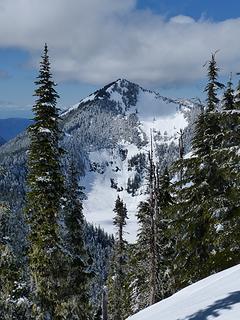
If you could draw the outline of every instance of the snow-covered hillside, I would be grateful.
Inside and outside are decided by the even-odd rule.
[[[127,239],[133,242],[136,236],[137,226],[135,216],[139,202],[145,199],[146,188],[147,156],[150,146],[150,130],[153,135],[155,154],[162,168],[167,164],[169,164],[178,157],[178,141],[180,128],[185,131],[185,151],[189,152],[192,124],[199,105],[189,100],[176,100],[164,97],[158,93],[144,89],[138,85],[123,79],[120,79],[105,86],[62,113],[62,125],[64,133],[63,146],[67,153],[67,157],[74,159],[82,175],[81,184],[85,187],[86,199],[84,203],[85,215],[88,221],[100,226],[110,233],[114,232],[112,223],[114,203],[118,195],[126,202],[129,218],[127,226]],[[0,164],[9,167],[10,172],[4,179],[11,177],[11,184],[16,180],[16,197],[23,192],[25,173],[26,153],[29,141],[25,133],[1,147],[0,152]],[[10,181],[1,181],[5,194],[9,194],[8,186],[11,191]],[[65,161],[65,170],[68,170],[68,161]]]
[[[220,320],[236,320],[240,319],[240,265],[236,266],[206,278],[198,282],[183,289],[169,298],[147,308],[135,315],[127,319],[129,320],[198,320],[211,320],[215,319]]]
[[[126,203],[129,217],[126,236],[131,242],[135,239],[137,232],[136,213],[139,202],[145,199],[146,187],[145,178],[147,153],[150,147],[150,132],[152,132],[156,151],[156,157],[160,157],[162,166],[174,160],[177,156],[178,152],[177,148],[180,128],[184,130],[188,125],[190,117],[194,104],[187,100],[174,100],[163,97],[159,94],[142,88],[136,84],[123,79],[119,79],[94,93],[62,114],[66,117],[73,117],[82,110],[92,110],[93,114],[95,109],[102,110],[101,115],[108,113],[107,118],[103,117],[103,123],[98,123],[98,119],[92,121],[88,129],[102,127],[102,131],[99,131],[98,136],[92,144],[87,146],[89,167],[85,171],[85,175],[81,182],[85,188],[87,200],[83,202],[87,220],[99,224],[108,232],[113,233],[112,219],[114,203],[118,194]],[[105,137],[104,145],[96,143],[100,137]],[[139,161],[145,162],[139,171]],[[109,114],[114,115],[109,119]]]

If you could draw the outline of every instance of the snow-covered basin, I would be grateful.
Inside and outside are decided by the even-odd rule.
[[[125,239],[130,242],[135,242],[138,228],[136,215],[138,206],[140,202],[146,200],[146,184],[143,185],[134,197],[127,192],[127,185],[128,179],[134,177],[134,171],[128,171],[128,161],[134,156],[140,153],[146,153],[150,149],[150,145],[139,148],[135,145],[124,141],[120,141],[118,146],[128,151],[127,157],[123,162],[117,153],[117,149],[113,150],[101,149],[95,152],[89,153],[89,157],[92,162],[103,164],[111,161],[113,164],[104,169],[104,174],[98,174],[91,172],[87,172],[81,183],[84,185],[87,198],[84,202],[84,210],[87,221],[101,226],[107,232],[111,234],[117,232],[113,226],[113,220],[114,214],[113,209],[118,194],[126,204],[129,218],[125,230]],[[177,107],[173,105],[170,109],[172,113],[159,117],[153,119],[141,117],[141,113],[139,112],[141,123],[140,127],[150,139],[150,130],[160,130],[163,135],[165,131],[168,133],[168,140],[164,142],[168,144],[172,142],[178,143],[176,136],[179,131],[187,126],[187,122],[184,116],[180,111],[173,112]],[[114,179],[118,186],[123,188],[123,191],[119,192],[110,187],[110,179]],[[119,168],[119,171],[114,172],[114,168]]]
[[[194,284],[187,287],[170,297],[156,304],[151,306],[136,314],[128,318],[128,320],[208,320],[240,320],[240,265],[236,266],[206,278]]]

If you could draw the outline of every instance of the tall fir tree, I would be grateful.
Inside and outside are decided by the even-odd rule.
[[[37,88],[35,91],[36,101],[33,108],[34,116],[34,123],[29,127],[30,145],[28,153],[28,174],[27,181],[28,189],[26,197],[26,211],[27,221],[29,225],[29,262],[33,287],[33,313],[36,319],[42,320],[49,319],[63,319],[60,315],[61,306],[64,304],[65,298],[62,292],[62,285],[65,281],[67,274],[65,259],[65,255],[62,249],[59,228],[59,219],[61,203],[64,189],[64,180],[61,172],[60,163],[61,149],[59,145],[60,134],[59,125],[60,120],[57,107],[56,107],[58,95],[55,89],[55,84],[52,79],[47,45],[45,45],[44,51],[40,65],[39,75],[36,82]]]
[[[240,81],[239,79],[238,84],[235,92],[234,99],[234,103],[235,109],[240,110]],[[239,75],[239,73],[236,74]]]
[[[69,272],[68,276],[69,282],[67,287],[66,296],[69,296],[69,306],[70,314],[68,315],[69,319],[84,320],[88,320],[91,316],[88,293],[89,281],[92,276],[90,269],[90,258],[85,248],[84,234],[85,224],[81,200],[82,196],[82,190],[79,186],[78,179],[78,174],[73,161],[70,165],[68,186],[66,188],[66,203],[64,208],[65,228],[64,244],[69,256],[68,268]]]
[[[169,207],[171,204],[171,198],[169,189],[170,183],[167,168],[159,179],[158,166],[154,163],[152,139],[151,140],[151,149],[149,153],[148,186],[149,198],[145,201],[140,203],[137,215],[139,226],[139,231],[136,245],[132,251],[133,255],[131,262],[134,267],[133,275],[131,275],[134,285],[132,289],[136,307],[134,311],[138,311],[168,296],[174,291],[173,286],[172,275],[170,268],[172,257],[172,239],[170,235],[168,223],[172,220],[169,217]]]
[[[127,265],[126,242],[124,239],[124,228],[126,225],[126,220],[128,219],[126,206],[118,195],[114,208],[115,216],[113,220],[113,223],[117,230],[115,247],[111,271],[109,277],[108,283],[109,293],[109,309],[109,320],[124,320],[128,315],[128,299],[126,298],[127,290],[127,277],[126,279],[127,271]]]
[[[170,178],[167,166],[163,172],[158,179],[159,180],[158,187],[158,213],[156,217],[156,233],[157,255],[157,270],[158,296],[158,300],[164,299],[171,295],[175,292],[174,269],[173,262],[175,251],[174,252],[175,244],[175,240],[171,231],[171,227],[173,224],[173,219],[172,215],[171,208],[173,202],[172,197],[170,190]]]
[[[175,202],[173,209],[175,213],[175,223],[174,228],[177,240],[176,245],[176,260],[175,262],[178,267],[176,275],[177,283],[177,287],[180,288],[186,285],[209,275],[217,270],[217,266],[215,262],[215,252],[214,241],[216,234],[218,201],[223,192],[225,184],[225,180],[215,161],[215,150],[219,149],[221,140],[221,133],[220,116],[218,110],[219,100],[217,94],[217,90],[223,88],[222,84],[218,82],[218,69],[215,58],[213,54],[208,66],[208,83],[205,90],[207,93],[207,104],[205,110],[202,110],[196,122],[194,136],[192,142],[193,156],[190,158],[177,161],[173,167],[173,173],[176,174],[182,170],[183,174],[182,181],[177,180],[175,183],[174,194],[176,195]]]
[[[217,106],[219,102],[219,97],[218,99],[217,93],[218,89],[223,89],[224,85],[218,81],[218,75],[219,69],[216,62],[216,53],[212,54],[211,59],[208,64],[208,82],[206,86],[205,91],[207,95],[207,111],[211,112],[212,111],[216,111]]]
[[[239,253],[239,247],[240,233],[239,229],[240,219],[240,157],[239,153],[240,143],[240,115],[238,107],[238,89],[234,93],[231,77],[230,77],[223,97],[221,115],[220,113],[221,136],[221,142],[219,148],[215,149],[214,155],[215,161],[224,179],[224,189],[222,193],[218,198],[217,218],[218,218],[216,244],[216,263],[222,267],[220,268],[227,268],[240,262]]]
[[[223,104],[222,108],[225,110],[231,110],[235,109],[235,101],[233,85],[232,80],[232,75],[231,75],[228,82],[224,93],[223,98],[222,104]]]
[[[151,134],[150,149],[148,156],[149,163],[148,172],[148,191],[149,195],[147,200],[139,204],[139,209],[137,215],[139,226],[139,230],[136,248],[136,258],[137,258],[139,267],[137,268],[141,281],[138,282],[138,286],[135,290],[139,292],[139,308],[141,309],[148,305],[151,305],[155,303],[159,300],[159,291],[157,279],[158,262],[157,259],[157,244],[156,240],[157,236],[157,218],[159,210],[158,205],[158,192],[157,169],[153,157],[154,153],[152,140],[152,136]],[[140,275],[141,271],[139,270],[144,263],[145,267],[141,276]]]
[[[149,200],[140,203],[138,213],[139,230],[137,242],[133,250],[133,257],[131,260],[133,267],[132,283],[134,283],[132,296],[135,301],[135,311],[139,311],[149,305],[153,304],[153,292],[154,294],[154,301],[157,302],[169,296],[175,292],[175,287],[173,274],[174,240],[170,227],[172,223],[171,211],[172,199],[170,192],[170,179],[167,167],[159,177],[158,171],[154,163],[149,168],[154,170],[152,174],[153,184],[152,191],[150,187]],[[154,289],[152,282],[155,278]],[[151,252],[154,246],[154,254]],[[154,259],[154,263],[151,263],[151,259]],[[150,276],[152,271],[154,276]]]

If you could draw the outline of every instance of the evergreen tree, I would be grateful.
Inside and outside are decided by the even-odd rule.
[[[218,90],[224,88],[224,85],[218,81],[218,75],[219,69],[217,66],[215,58],[215,54],[212,54],[212,57],[208,65],[208,82],[206,86],[205,91],[207,95],[205,113],[204,109],[197,121],[196,128],[196,133],[193,138],[192,145],[193,149],[196,150],[198,155],[201,156],[201,154],[204,156],[210,156],[212,147],[218,147],[220,142],[221,136],[221,130],[219,121],[219,116],[218,109],[220,101],[217,94]]]
[[[161,300],[166,298],[171,295],[175,292],[174,273],[173,264],[172,264],[175,252],[174,250],[175,246],[175,240],[171,232],[171,225],[173,225],[173,220],[171,214],[171,206],[173,202],[172,197],[170,191],[170,179],[169,174],[167,166],[159,179],[158,194],[158,214],[156,217],[156,229],[157,257],[157,265],[158,267],[157,272],[158,286],[159,290],[158,299]]]
[[[28,186],[26,210],[27,219],[30,231],[29,236],[29,262],[33,287],[33,313],[36,319],[62,319],[59,314],[61,307],[64,303],[65,298],[62,293],[62,286],[65,281],[67,273],[65,260],[65,256],[62,249],[59,228],[59,218],[61,202],[64,188],[63,185],[63,178],[60,168],[60,161],[61,149],[59,146],[60,135],[58,110],[56,106],[58,95],[54,88],[55,84],[52,79],[47,45],[45,45],[38,78],[36,82],[37,88],[34,93],[37,99],[33,108],[34,116],[34,123],[30,127],[28,131],[30,136],[30,146],[28,154],[28,175],[27,180]]]
[[[235,94],[234,99],[234,105],[235,109],[240,110],[240,81],[239,79]],[[238,74],[239,76],[239,73]]]
[[[233,110],[234,108],[234,99],[235,101],[233,85],[232,81],[232,77],[231,75],[227,84],[226,89],[224,93],[223,100],[223,109],[226,110]]]
[[[240,262],[239,255],[239,247],[240,233],[239,229],[240,217],[240,172],[239,168],[240,158],[239,152],[240,142],[240,117],[238,107],[238,87],[235,96],[232,86],[232,82],[230,77],[223,99],[220,121],[221,127],[221,142],[220,147],[215,150],[214,157],[220,172],[224,179],[224,191],[218,198],[218,203],[219,207],[217,210],[218,222],[216,226],[217,231],[216,246],[217,247],[215,260],[218,265],[221,265],[221,268],[227,268]]]
[[[95,314],[94,315],[94,320],[102,320],[102,309],[100,305],[97,309]]]
[[[153,152],[152,137],[151,140],[151,149],[149,153],[148,184],[148,188],[149,196],[147,200],[139,204],[139,209],[137,215],[139,226],[139,231],[137,241],[133,251],[133,258],[130,260],[133,268],[133,273],[131,276],[133,285],[132,288],[132,295],[135,302],[135,307],[131,310],[138,311],[162,299],[164,295],[163,290],[162,281],[163,272],[160,276],[160,257],[163,258],[163,254],[161,244],[161,240],[163,240],[163,217],[165,212],[161,211],[159,206],[160,194],[158,173],[158,169],[153,160]],[[164,200],[161,194],[161,200],[164,201]]]
[[[219,68],[217,67],[216,58],[215,60],[216,53],[212,55],[210,62],[209,60],[208,67],[208,83],[205,89],[205,91],[207,94],[207,111],[211,112],[212,111],[216,111],[216,108],[219,102],[219,97],[218,99],[217,93],[218,89],[223,89],[224,85],[218,81],[218,76]]]
[[[126,295],[126,259],[126,242],[124,239],[124,228],[126,224],[126,219],[128,219],[126,206],[118,195],[114,208],[115,216],[113,220],[113,225],[117,228],[115,249],[112,264],[112,269],[109,276],[109,285],[108,283],[109,291],[109,310],[110,320],[123,320],[129,315],[128,311]]]
[[[160,178],[154,164],[149,168],[153,170],[153,188],[150,192],[148,200],[140,203],[137,216],[140,227],[137,243],[133,251],[133,257],[131,260],[133,271],[131,283],[134,283],[132,296],[135,301],[135,311],[138,311],[153,303],[151,298],[154,291],[154,301],[157,302],[165,298],[174,293],[175,289],[173,274],[174,240],[172,235],[170,226],[172,222],[170,207],[172,203],[172,198],[170,194],[170,180],[167,167],[164,171]],[[155,277],[154,290],[152,289],[153,283],[152,282]],[[149,262],[154,258],[154,264]],[[149,276],[153,271],[154,277]],[[154,245],[154,254],[151,252]]]
[[[240,85],[237,86],[236,93],[234,93],[233,86],[231,79],[231,77],[227,85],[227,88],[224,94],[221,118],[222,139],[221,146],[222,149],[228,149],[230,152],[232,147],[232,151],[236,153],[238,149],[240,141],[239,135],[240,129],[239,130],[240,118],[239,114],[240,106],[239,100],[240,92],[239,94],[240,89]]]
[[[223,195],[225,183],[225,179],[215,160],[215,151],[219,149],[221,140],[221,131],[220,116],[218,110],[219,100],[217,96],[217,89],[224,87],[217,81],[218,75],[218,70],[215,59],[213,54],[208,67],[208,83],[205,90],[207,93],[207,105],[198,118],[192,143],[193,155],[191,158],[177,161],[173,168],[174,175],[181,170],[183,171],[182,181],[175,181],[174,195],[176,195],[175,202],[173,209],[175,213],[175,223],[174,228],[177,241],[176,246],[177,286],[179,288],[209,275],[218,269],[216,264],[215,257],[216,249],[214,245],[216,236],[217,217],[216,213],[219,208],[219,198]]]
[[[132,251],[133,258],[131,259],[131,263],[133,267],[132,283],[134,284],[132,291],[134,292],[133,297],[135,301],[135,307],[134,311],[137,312],[145,308],[151,304],[150,297],[151,287],[150,276],[150,259],[154,257],[151,252],[151,237],[153,236],[151,228],[151,219],[152,213],[149,201],[149,198],[148,201],[140,202],[138,209],[137,216],[139,229],[137,237],[137,242],[135,246]],[[156,273],[157,271],[157,262],[156,264]],[[157,286],[157,280],[156,283]]]
[[[12,242],[13,235],[11,231],[11,212],[8,206],[4,203],[0,203],[0,318],[3,320],[22,320],[31,319],[29,311],[30,307],[30,301],[28,300],[29,290],[29,284],[26,275],[26,271],[21,260],[17,256],[13,247]]]
[[[85,248],[84,235],[84,227],[85,223],[83,214],[83,210],[81,201],[82,195],[82,191],[79,186],[77,172],[73,163],[71,163],[66,197],[66,205],[64,209],[65,213],[65,223],[66,233],[64,241],[64,244],[69,255],[69,261],[68,265],[69,273],[68,277],[69,281],[66,293],[69,297],[70,304],[68,309],[71,309],[71,315],[69,319],[86,320],[90,318],[90,310],[88,293],[88,285],[91,275],[89,268],[90,259]]]

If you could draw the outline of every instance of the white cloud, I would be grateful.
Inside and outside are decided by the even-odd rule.
[[[170,19],[170,23],[181,24],[191,24],[195,22],[194,19],[188,16],[180,15],[173,17]]]
[[[33,63],[39,60],[39,51],[47,40],[50,48],[54,71],[58,74],[58,79],[78,80],[92,84],[102,84],[120,77],[147,84],[180,84],[195,81],[201,78],[205,72],[202,65],[210,56],[211,52],[220,49],[218,56],[218,63],[224,67],[222,74],[240,71],[240,43],[237,38],[240,28],[240,18],[218,22],[214,22],[202,20],[196,21],[190,17],[180,15],[167,20],[149,11],[141,11],[136,9],[136,0],[0,0],[0,47],[7,47],[12,46],[27,49],[32,53]]]

